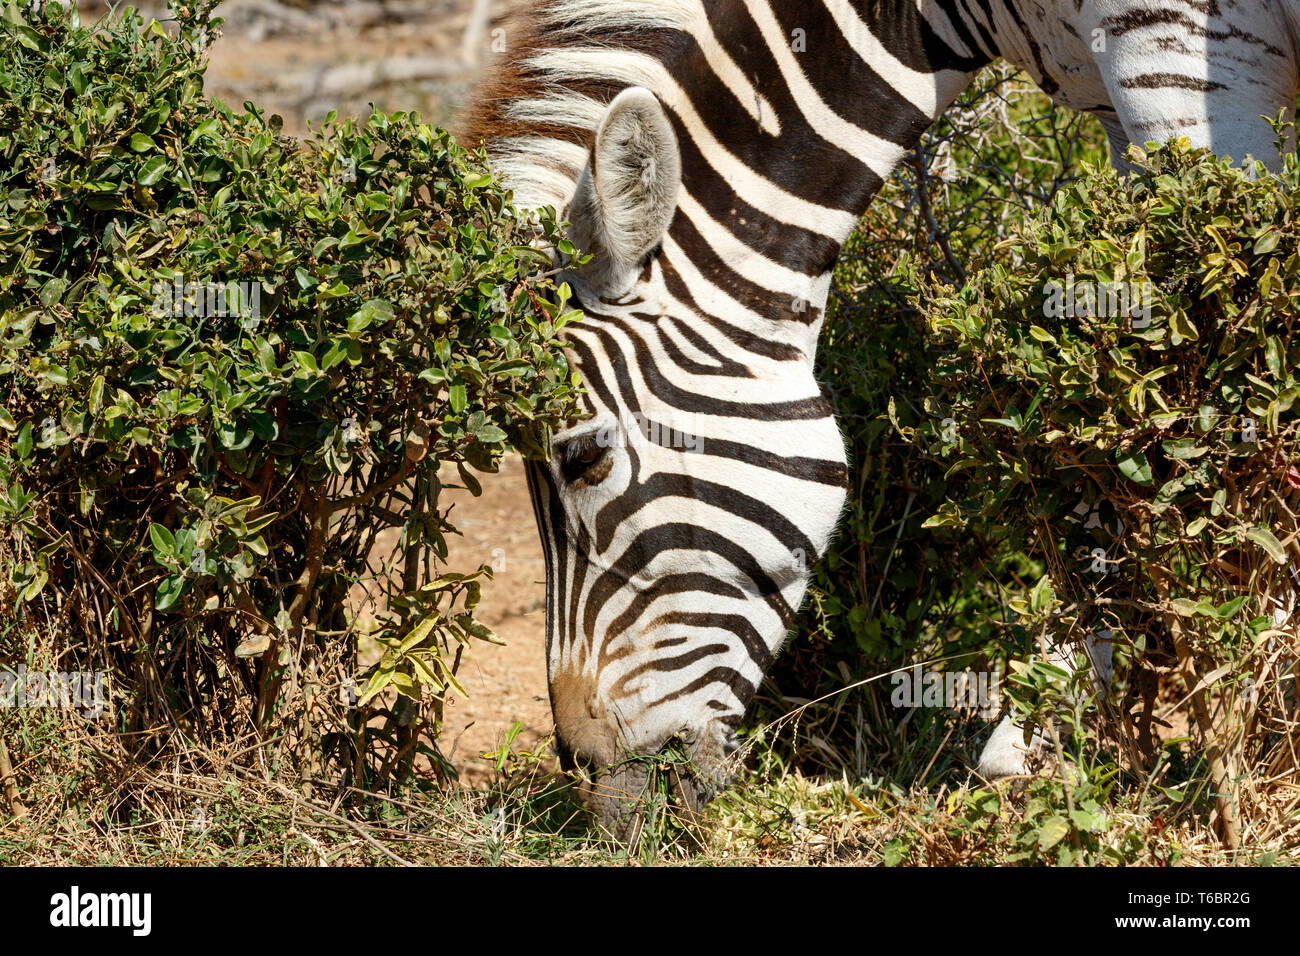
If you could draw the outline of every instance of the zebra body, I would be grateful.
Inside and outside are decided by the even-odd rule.
[[[626,801],[644,782],[644,769],[619,762],[628,753],[654,753],[672,737],[689,741],[700,775],[682,786],[692,804],[725,774],[737,727],[803,599],[811,565],[826,549],[845,499],[847,468],[842,438],[812,368],[833,266],[843,243],[893,168],[981,67],[1000,55],[1023,67],[1060,103],[1099,114],[1116,144],[1182,136],[1230,155],[1276,161],[1272,130],[1262,118],[1295,102],[1300,0],[1065,0],[540,0],[507,36],[509,54],[481,96],[469,133],[486,141],[494,167],[524,207],[552,205],[573,223],[573,237],[594,259],[568,276],[586,318],[568,330],[569,356],[588,386],[588,417],[556,437],[553,461],[529,466],[529,481],[547,559],[547,655],[552,704],[562,752],[601,770],[589,802],[603,822],[620,830]]]

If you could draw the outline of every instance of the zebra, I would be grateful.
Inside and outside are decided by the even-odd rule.
[[[591,261],[561,263],[584,320],[566,328],[568,357],[586,385],[583,415],[554,436],[550,461],[528,463],[528,482],[546,558],[548,679],[558,749],[565,766],[589,769],[583,800],[600,824],[626,839],[636,821],[634,799],[648,783],[645,760],[675,739],[688,748],[694,769],[674,784],[680,802],[697,808],[729,779],[739,726],[803,599],[813,562],[827,549],[846,498],[847,461],[841,434],[813,371],[833,265],[861,214],[900,160],[982,67],[1000,57],[1024,69],[1055,102],[1099,116],[1120,165],[1125,145],[1181,137],[1224,154],[1276,164],[1275,133],[1265,120],[1296,102],[1299,0],[534,0],[505,35],[507,52],[475,98],[465,129],[522,208],[555,207]],[[999,727],[981,765],[1001,774],[1024,766],[1010,733]]]

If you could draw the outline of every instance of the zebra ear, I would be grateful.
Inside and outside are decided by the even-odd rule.
[[[674,215],[681,178],[681,161],[676,137],[666,113],[654,94],[642,87],[631,87],[618,94],[608,107],[596,131],[589,163],[581,174],[568,216],[572,224],[569,236],[579,248],[592,254],[592,261],[582,269],[582,276],[603,292],[618,294],[630,287],[639,272],[642,258],[661,241]]]

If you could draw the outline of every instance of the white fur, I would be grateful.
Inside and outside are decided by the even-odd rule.
[[[570,209],[571,235],[578,246],[595,254],[592,263],[584,269],[584,277],[606,295],[617,295],[629,288],[639,272],[640,260],[660,242],[676,211],[681,182],[680,152],[673,128],[653,93],[639,86],[623,90],[610,104],[596,131],[592,161],[582,170]]]

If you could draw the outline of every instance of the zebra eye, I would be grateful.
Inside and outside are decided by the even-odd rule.
[[[607,476],[612,466],[612,462],[608,457],[609,448],[593,434],[567,442],[560,451],[560,466],[562,475],[567,482],[574,483],[596,484]]]

